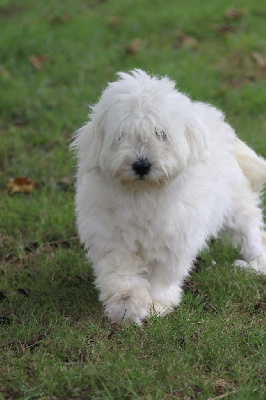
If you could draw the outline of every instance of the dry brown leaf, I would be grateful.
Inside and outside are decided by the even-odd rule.
[[[52,16],[48,16],[47,19],[49,22],[56,23],[68,23],[71,19],[70,15],[68,14],[70,13],[64,12],[63,14],[59,15]]]
[[[186,47],[190,49],[194,49],[196,48],[198,44],[198,40],[195,37],[184,34],[179,32],[178,34],[177,32],[177,38],[179,46],[184,47]]]
[[[66,12],[64,12],[61,17],[62,22],[64,23],[68,23],[71,19],[70,14]]]
[[[232,34],[236,32],[236,27],[228,23],[224,23],[226,24],[207,24],[208,28],[214,31],[215,31],[220,34]]]
[[[118,27],[121,23],[121,18],[118,16],[109,16],[107,19],[107,23],[110,27],[114,28]]]
[[[37,183],[36,182],[25,177],[14,177],[16,178],[11,179],[8,184],[8,189],[11,194],[18,193],[30,193],[37,187]]]
[[[59,183],[58,181],[60,187],[64,190],[66,190],[72,183],[74,179],[74,176],[64,176],[66,177],[62,177],[59,181]]]
[[[38,70],[42,70],[44,62],[48,60],[49,58],[49,56],[45,54],[43,54],[38,56],[34,55],[29,55],[28,57],[28,61]]]
[[[135,39],[131,41],[128,45],[125,46],[125,49],[124,49],[127,54],[132,55],[136,53],[137,52],[138,52],[140,46],[141,40],[139,38],[135,38]]]
[[[258,66],[262,68],[266,68],[266,60],[262,55],[257,52],[253,52],[252,54],[251,52],[251,58],[255,61]]]
[[[225,13],[225,17],[232,20],[237,20],[241,18],[242,17],[247,14],[247,11],[245,10],[238,10],[234,8],[228,8]]]

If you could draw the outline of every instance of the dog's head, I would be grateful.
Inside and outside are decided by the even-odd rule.
[[[131,74],[119,73],[119,78],[116,82],[110,83],[104,91],[98,103],[91,108],[90,122],[79,131],[73,145],[79,149],[79,167],[82,174],[94,168],[99,168],[108,179],[115,179],[125,185],[146,187],[164,184],[178,175],[189,163],[203,158],[207,145],[206,136],[202,124],[194,114],[192,103],[188,97],[178,92],[175,88],[175,84],[167,78],[152,77],[140,70],[133,70]]]

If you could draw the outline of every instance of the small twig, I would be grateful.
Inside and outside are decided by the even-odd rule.
[[[70,241],[73,241],[78,240],[78,236],[74,236],[66,239],[52,240],[54,241],[45,242],[45,244],[53,245],[54,244],[66,243]]]
[[[64,239],[54,240],[53,240],[46,242],[40,243],[36,241],[34,242],[30,242],[26,245],[24,246],[24,250],[31,252],[40,248],[46,245],[47,246],[56,246],[62,244],[67,244],[72,241],[76,241],[78,240],[78,236],[74,236],[72,237]]]
[[[222,399],[232,394],[238,393],[237,392],[235,389],[234,391],[223,394],[216,397],[209,398],[206,400],[215,400]]]

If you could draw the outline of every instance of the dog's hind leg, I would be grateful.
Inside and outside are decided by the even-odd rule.
[[[266,273],[266,234],[264,230],[263,217],[262,209],[258,205],[258,195],[254,192],[246,188],[239,196],[236,202],[237,206],[235,209],[235,213],[233,217],[234,224],[233,225],[233,235],[236,243],[241,245],[241,255],[243,256],[243,260],[238,260],[234,263],[243,267],[251,267],[259,272]]]
[[[235,203],[238,207],[235,216],[236,225],[235,234],[236,241],[240,243],[242,248],[241,252],[245,261],[238,260],[236,264],[243,266],[250,266],[259,271],[266,273],[266,234],[263,222],[263,214],[262,209],[258,206],[260,193],[261,193],[266,182],[266,160],[256,154],[253,150],[240,140],[236,138],[235,145],[235,157],[246,179],[246,183],[239,192],[238,197]]]

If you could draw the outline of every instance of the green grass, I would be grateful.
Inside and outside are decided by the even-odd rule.
[[[233,399],[265,399],[265,278],[254,273],[233,268],[232,261],[239,256],[226,238],[211,244],[209,252],[204,252],[198,266],[185,285],[183,300],[173,313],[162,319],[153,317],[142,327],[117,327],[107,323],[93,283],[92,270],[76,237],[73,200],[73,183],[63,185],[60,179],[74,175],[74,162],[68,150],[72,133],[86,121],[87,105],[96,101],[107,82],[114,79],[115,72],[139,67],[155,74],[166,74],[177,82],[177,87],[194,99],[209,102],[223,109],[240,136],[266,157],[265,118],[266,93],[262,67],[253,53],[265,58],[265,5],[263,0],[180,1],[106,0],[70,0],[22,1],[0,0],[1,45],[0,74],[0,192],[0,263],[0,399],[196,399],[220,398]],[[22,175],[37,182],[38,186],[31,194],[9,195],[7,188],[9,179]],[[136,38],[141,39],[137,51],[130,55],[124,49]],[[238,19],[230,19],[224,15],[232,6],[241,12]],[[40,69],[31,63],[37,59]]]

